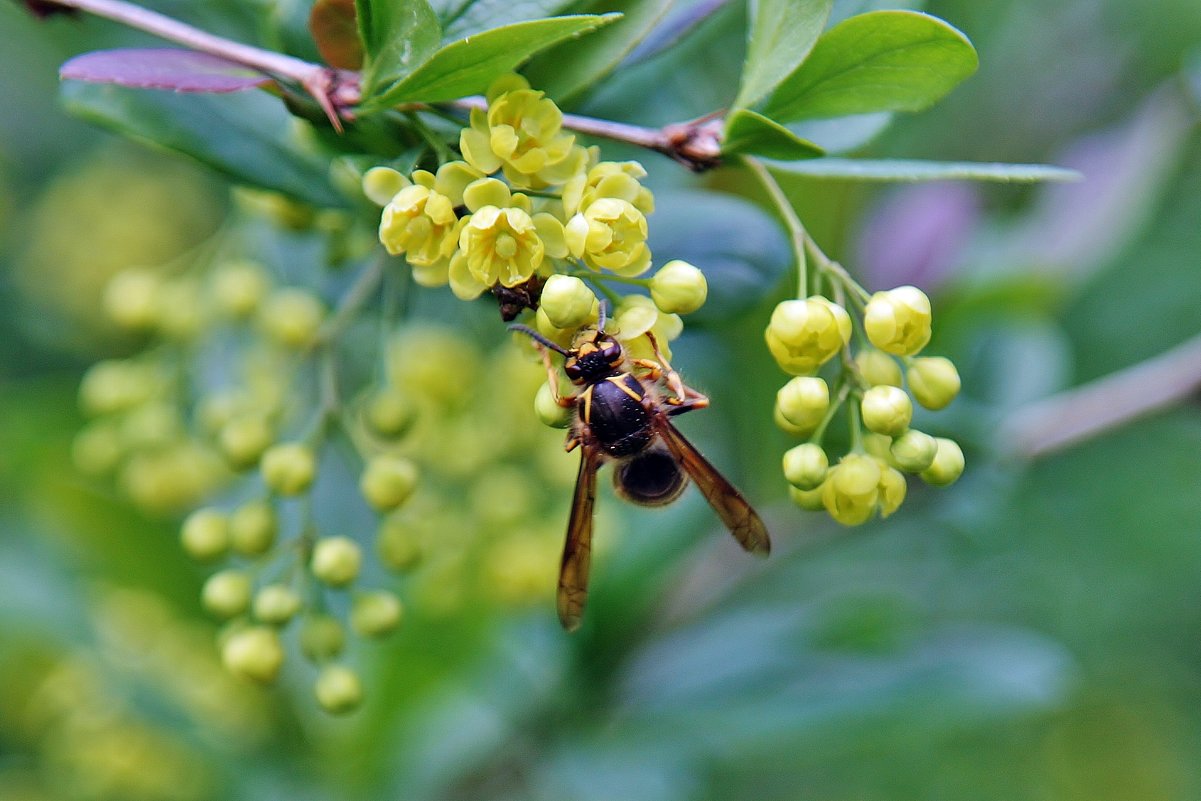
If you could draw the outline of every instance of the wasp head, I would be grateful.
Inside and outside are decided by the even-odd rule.
[[[620,372],[625,357],[624,348],[615,338],[596,329],[590,329],[583,334],[575,346],[569,353],[564,365],[564,370],[569,379],[576,383],[593,383]]]

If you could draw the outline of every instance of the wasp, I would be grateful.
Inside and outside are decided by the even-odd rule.
[[[614,483],[618,495],[634,503],[658,507],[677,499],[691,479],[744,550],[766,556],[770,549],[770,538],[760,517],[741,494],[672,424],[670,417],[709,406],[708,398],[685,384],[662,355],[652,333],[647,332],[656,360],[629,359],[622,344],[605,330],[605,309],[602,303],[597,326],[580,332],[570,349],[563,348],[525,325],[509,326],[530,336],[540,350],[557,403],[566,408],[574,408],[574,419],[564,448],[569,452],[579,447],[581,455],[561,563],[557,594],[557,612],[564,629],[571,631],[579,627],[587,597],[597,473],[603,464],[615,462]],[[558,395],[558,377],[548,351],[564,356],[563,371],[579,390],[573,395]]]

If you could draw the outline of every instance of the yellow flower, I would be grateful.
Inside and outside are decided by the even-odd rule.
[[[785,301],[776,306],[764,335],[769,349],[781,368],[794,376],[811,373],[831,358],[849,341],[851,332],[850,320],[844,309],[818,295],[806,299]]]
[[[609,270],[621,275],[635,276],[646,271],[651,265],[651,252],[646,243],[648,231],[645,215],[628,201],[615,198],[600,198],[572,217],[566,227],[567,244],[571,254],[595,270]]]
[[[434,267],[448,262],[455,249],[458,220],[450,199],[431,188],[420,184],[413,184],[399,191],[384,209],[379,231],[380,240],[391,255],[405,255],[407,261],[414,267]]]
[[[640,184],[639,179],[646,177],[646,171],[639,162],[596,162],[600,150],[594,147],[587,150],[588,164],[567,181],[563,189],[563,202],[565,214],[569,218],[579,211],[587,208],[596,200],[602,198],[613,198],[627,201],[644,214],[651,214],[654,210],[654,200],[652,192]]]
[[[931,335],[931,307],[928,297],[918,288],[911,286],[903,286],[888,291],[875,293],[868,302],[864,314],[864,327],[869,340],[879,349],[895,355],[912,355],[917,353],[929,342]]]
[[[659,310],[650,298],[640,295],[630,295],[623,298],[614,313],[613,321],[610,327],[616,338],[624,344],[629,359],[657,360],[647,331],[653,335],[663,357],[669,361],[672,357],[669,342],[676,339],[682,333],[683,323],[678,315],[665,313]]]
[[[877,460],[864,454],[851,453],[845,456],[829,473],[822,487],[822,499],[828,513],[838,522],[844,525],[858,525],[867,521],[876,511],[880,495],[881,467]]]
[[[527,280],[541,267],[546,256],[561,258],[567,254],[562,223],[552,215],[545,213],[531,214],[532,206],[528,197],[521,194],[511,194],[507,186],[496,179],[485,178],[469,184],[464,190],[464,203],[472,213],[465,220],[460,232],[458,245],[464,258],[451,265],[451,278],[458,287],[456,294],[499,284],[510,288]]]
[[[460,149],[469,164],[487,174],[501,170],[512,185],[524,188],[540,188],[565,182],[585,164],[588,153],[575,145],[575,136],[562,132],[562,111],[542,92],[533,90],[518,76],[507,76],[496,83],[489,92],[488,110],[472,109],[469,126],[460,134]]]

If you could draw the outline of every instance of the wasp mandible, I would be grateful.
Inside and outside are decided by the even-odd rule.
[[[656,360],[629,359],[622,344],[605,330],[605,305],[601,304],[597,325],[583,330],[567,350],[525,325],[509,326],[531,337],[541,353],[555,400],[565,408],[574,408],[574,419],[565,445],[567,452],[580,447],[581,457],[563,551],[557,595],[557,611],[562,624],[569,632],[579,627],[587,597],[597,471],[606,462],[615,461],[614,484],[619,495],[640,505],[661,506],[679,497],[690,477],[744,550],[764,555],[770,551],[770,539],[762,520],[738,490],[673,426],[670,417],[708,406],[708,397],[685,385],[661,353],[652,333],[647,332]],[[564,356],[563,372],[580,390],[573,395],[559,396],[557,374],[548,351]]]

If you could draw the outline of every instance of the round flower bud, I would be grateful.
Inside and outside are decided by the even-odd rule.
[[[910,398],[903,390],[891,385],[877,385],[865,391],[861,403],[862,420],[865,427],[870,431],[892,437],[897,436],[906,431],[912,418],[913,407]]]
[[[421,556],[421,546],[419,532],[409,523],[396,516],[390,516],[382,522],[377,533],[376,550],[384,566],[395,571],[404,571],[415,565]]]
[[[412,403],[401,391],[394,387],[385,387],[373,393],[367,403],[364,411],[366,422],[376,434],[390,439],[399,438],[409,431],[415,419],[415,410]]]
[[[223,264],[214,275],[212,281],[212,292],[215,302],[222,313],[234,319],[245,319],[252,315],[258,308],[269,288],[269,280],[263,267],[251,261],[237,261]]]
[[[879,509],[881,518],[887,518],[900,507],[906,497],[907,487],[904,475],[894,468],[881,464],[881,476],[879,486]]]
[[[365,171],[362,180],[362,189],[365,196],[372,202],[381,207],[386,206],[398,192],[410,184],[409,180],[397,170],[388,167],[378,166]]]
[[[81,472],[96,476],[108,474],[118,466],[126,451],[119,428],[111,421],[103,420],[94,422],[78,432],[72,443],[72,462]]]
[[[273,629],[262,626],[253,626],[234,632],[225,640],[222,649],[222,661],[226,668],[235,675],[265,684],[273,682],[277,677],[284,659],[284,651],[277,632]]]
[[[285,443],[273,446],[263,454],[260,467],[264,481],[270,490],[281,495],[291,496],[303,493],[311,486],[316,474],[316,460],[312,449],[300,443]]]
[[[773,409],[773,419],[779,429],[788,434],[794,436],[807,436],[811,431],[807,430],[803,427],[794,425],[783,416],[778,405],[775,405]]]
[[[237,469],[246,469],[256,464],[264,452],[274,441],[275,434],[269,421],[262,414],[250,413],[235,416],[221,427],[218,437],[218,443],[222,453],[230,465]]]
[[[250,575],[241,570],[225,570],[212,575],[205,583],[202,590],[202,602],[207,610],[218,617],[227,619],[243,614],[249,608],[252,594],[252,581]]]
[[[845,456],[831,471],[823,486],[823,504],[832,518],[843,525],[858,525],[864,523],[875,513],[879,497],[879,486],[881,479],[881,465],[875,458],[862,454],[852,453]]]
[[[850,339],[850,321],[844,309],[839,315],[835,310],[840,308],[823,297],[816,296],[805,299],[785,301],[776,306],[764,335],[769,349],[781,368],[795,376],[811,373],[835,355]]]
[[[274,509],[268,502],[256,501],[247,503],[237,508],[229,518],[229,534],[233,549],[240,554],[247,556],[257,556],[268,552],[274,544],[277,532],[277,522]]]
[[[564,407],[555,401],[549,383],[544,383],[539,389],[535,397],[534,408],[539,419],[543,424],[553,428],[564,429],[570,426],[573,418],[573,410],[569,407]]]
[[[861,375],[867,382],[871,386],[887,385],[897,387],[902,387],[902,374],[900,366],[894,358],[880,350],[875,348],[864,348],[856,354],[854,361]]]
[[[651,279],[650,288],[652,298],[656,306],[661,310],[668,313],[688,314],[697,310],[704,304],[707,297],[707,282],[702,272],[694,266],[682,260],[672,260],[660,268]]]
[[[117,325],[128,329],[141,330],[153,328],[158,321],[162,280],[157,272],[149,269],[129,269],[116,274],[106,285],[103,296],[103,305],[107,314]]]
[[[355,632],[363,636],[372,637],[381,637],[395,630],[399,624],[403,613],[402,603],[393,593],[386,591],[375,591],[357,596],[354,600],[350,615],[351,625]]]
[[[597,306],[597,300],[591,289],[578,277],[555,274],[546,279],[540,298],[540,309],[544,311],[549,322],[558,329],[577,329],[594,318],[594,312]]]
[[[275,625],[285,624],[297,614],[301,607],[302,603],[300,598],[295,591],[283,584],[271,584],[260,589],[255,595],[253,603],[253,613],[255,618],[264,623]]]
[[[802,490],[811,490],[819,486],[826,478],[828,467],[828,458],[823,448],[817,444],[807,443],[796,446],[785,452],[783,459],[783,471],[786,479],[793,486]]]
[[[315,338],[325,317],[325,310],[321,301],[311,292],[297,288],[284,288],[275,291],[269,296],[260,312],[259,321],[265,333],[281,345],[292,348],[302,348],[311,344]]]
[[[311,570],[317,579],[332,587],[343,587],[352,583],[359,574],[362,558],[361,549],[355,541],[347,537],[338,536],[322,538],[315,544],[311,561]]]
[[[890,449],[892,460],[899,469],[912,473],[917,473],[925,470],[931,466],[937,451],[937,441],[929,435],[911,428],[893,440]]]
[[[821,485],[811,490],[802,490],[790,484],[789,489],[790,497],[796,505],[802,509],[809,511],[821,511],[825,508],[823,498],[824,493]]]
[[[227,517],[219,511],[205,508],[195,511],[185,519],[181,531],[181,543],[186,553],[194,559],[201,561],[209,561],[221,556],[227,551],[230,541]]]
[[[868,430],[863,437],[864,450],[869,454],[881,461],[891,465],[892,456],[890,450],[892,442],[892,438],[886,435],[874,433]]]
[[[349,668],[338,665],[327,665],[321,669],[315,684],[315,695],[318,702],[325,711],[334,714],[343,714],[353,711],[361,704],[363,695],[361,682],[357,674]]]
[[[913,360],[907,371],[908,386],[914,397],[923,407],[933,410],[939,410],[947,406],[957,395],[961,386],[960,377],[953,363],[944,357],[926,357]]]
[[[323,662],[335,657],[345,648],[345,633],[343,627],[334,617],[324,614],[314,614],[305,617],[300,625],[299,640],[301,652],[311,661],[317,663]]]
[[[801,376],[792,379],[777,392],[777,408],[781,416],[789,423],[799,429],[798,433],[803,435],[813,432],[822,421],[829,408],[829,388],[822,378]]]
[[[935,486],[948,486],[956,481],[963,472],[965,465],[964,455],[959,445],[952,440],[944,438],[936,438],[937,450],[932,464],[926,470],[919,472],[919,477],[928,484]]]
[[[914,355],[928,343],[931,336],[931,307],[928,297],[918,288],[911,286],[903,286],[888,291],[875,293],[867,303],[864,314],[864,327],[870,342],[882,350],[895,355]]]
[[[419,477],[417,467],[409,459],[399,456],[382,455],[374,457],[368,462],[360,480],[360,490],[370,505],[378,511],[388,511],[396,508],[406,501],[415,489]]]

